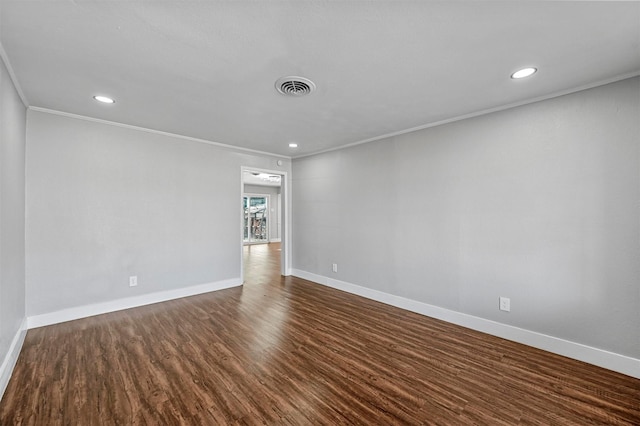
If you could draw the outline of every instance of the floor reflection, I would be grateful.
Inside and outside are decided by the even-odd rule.
[[[246,337],[248,346],[254,355],[263,362],[267,362],[272,355],[279,350],[289,316],[289,301],[278,289],[272,287],[279,282],[281,246],[279,242],[269,244],[247,245],[243,248],[244,266],[244,276],[245,280],[241,298],[241,310],[251,317],[252,328]]]

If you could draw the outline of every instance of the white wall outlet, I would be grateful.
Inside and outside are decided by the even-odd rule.
[[[510,298],[504,297],[500,297],[499,300],[499,309],[503,311],[510,312]]]
[[[339,272],[338,271],[338,267],[337,263],[333,263],[332,266],[332,271],[335,273]]]
[[[137,286],[138,284],[137,280],[137,276],[130,276],[129,279],[129,286],[132,287]]]

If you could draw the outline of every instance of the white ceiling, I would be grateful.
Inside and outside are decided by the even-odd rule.
[[[287,156],[300,156],[373,139],[456,118],[640,74],[640,2],[326,1],[50,1],[0,0],[0,39],[29,106],[117,122]],[[300,75],[316,82],[317,90],[306,97],[292,98],[279,94],[274,87],[275,80],[286,75]],[[522,66],[538,66],[539,72],[529,79],[514,81],[508,76]],[[104,93],[117,99],[114,105],[97,104],[91,96]],[[288,148],[290,141],[300,144],[296,150]]]
[[[260,186],[281,187],[281,176],[262,172],[244,170],[243,175],[243,183],[246,184]]]

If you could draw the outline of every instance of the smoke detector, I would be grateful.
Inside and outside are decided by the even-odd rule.
[[[298,97],[306,95],[314,91],[316,87],[314,83],[310,80],[303,77],[295,76],[289,76],[280,78],[276,81],[275,86],[278,91],[279,92],[284,95]]]

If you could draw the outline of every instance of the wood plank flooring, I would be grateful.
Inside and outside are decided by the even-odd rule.
[[[225,425],[229,424],[308,425],[414,425],[640,425],[640,380],[395,308],[295,278],[279,276],[279,244],[245,247],[246,286],[30,330],[0,408],[0,425]]]

